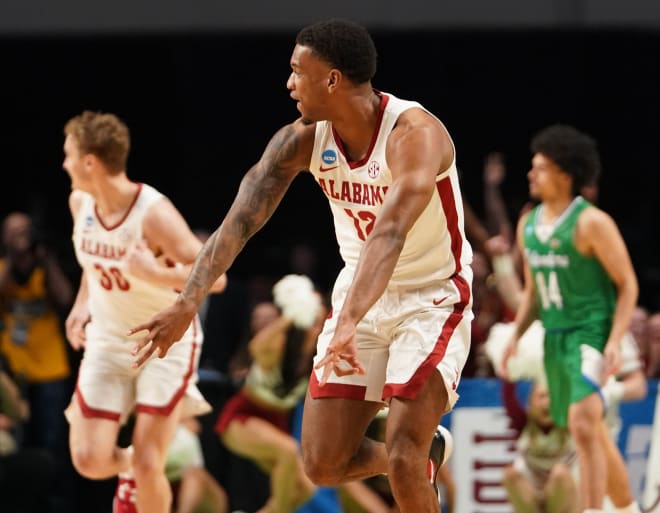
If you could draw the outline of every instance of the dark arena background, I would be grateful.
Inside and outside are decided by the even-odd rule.
[[[154,184],[174,201],[193,228],[214,229],[228,208],[243,173],[255,162],[272,133],[298,114],[285,86],[295,31],[233,32],[174,34],[0,36],[3,65],[3,121],[0,130],[4,158],[0,208],[5,213],[17,208],[26,209],[38,216],[40,233],[51,239],[70,261],[68,197],[69,180],[62,168],[62,128],[67,119],[84,109],[115,112],[127,122],[132,132],[132,150],[127,171],[133,179]],[[570,123],[596,136],[602,154],[601,205],[619,223],[642,283],[642,301],[654,309],[660,307],[660,266],[657,256],[660,231],[659,174],[656,169],[656,152],[660,137],[660,64],[660,33],[646,29],[453,29],[404,31],[372,30],[379,52],[379,68],[373,84],[404,98],[417,99],[442,119],[453,135],[466,198],[480,213],[483,158],[491,151],[503,152],[509,172],[502,187],[513,219],[527,198],[527,173],[530,157],[529,140],[533,133],[551,122]],[[331,283],[339,265],[327,203],[310,176],[299,177],[273,219],[249,244],[231,273],[281,272],[283,254],[289,245],[303,241],[319,251],[323,284]]]
[[[309,22],[335,16],[355,19],[370,29],[380,56],[374,87],[423,104],[445,123],[455,143],[464,196],[478,214],[483,215],[483,165],[485,156],[496,150],[505,156],[507,175],[501,187],[512,221],[526,201],[531,135],[554,122],[570,123],[596,137],[603,161],[599,205],[614,217],[628,245],[640,283],[640,303],[650,311],[660,311],[660,164],[660,7],[650,0],[627,7],[616,1],[503,1],[495,8],[488,0],[472,1],[460,6],[427,6],[422,0],[409,2],[337,2],[335,10],[299,1],[269,4],[253,1],[228,6],[206,1],[196,5],[123,1],[97,9],[79,0],[63,1],[61,9],[44,1],[10,1],[0,7],[0,147],[2,151],[0,217],[20,209],[34,215],[37,236],[56,250],[66,272],[76,285],[80,273],[71,248],[71,222],[67,201],[71,183],[62,168],[63,123],[85,109],[113,112],[127,122],[133,138],[127,173],[134,180],[149,183],[170,197],[193,229],[213,231],[228,209],[244,172],[258,159],[267,141],[280,126],[298,117],[286,86],[296,31]],[[328,204],[309,174],[298,177],[270,222],[248,244],[229,272],[229,279],[246,284],[256,275],[274,279],[292,270],[293,248],[306,248],[314,258],[313,275],[320,288],[329,291],[340,265]],[[70,512],[109,511],[114,484],[91,484],[80,478],[74,481],[81,498]],[[237,490],[252,486],[222,466],[223,458],[214,453],[209,459],[213,470]],[[508,505],[485,505],[484,513],[506,513]],[[253,508],[248,497],[240,508]],[[462,458],[459,446],[453,458]]]

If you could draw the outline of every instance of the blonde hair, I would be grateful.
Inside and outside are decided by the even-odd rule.
[[[117,173],[125,170],[130,146],[130,136],[128,128],[115,114],[85,111],[67,121],[64,130],[65,135],[74,138],[81,154],[93,154],[112,172]]]

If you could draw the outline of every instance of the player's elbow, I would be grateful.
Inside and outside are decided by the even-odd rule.
[[[612,280],[614,286],[616,302],[616,312],[623,314],[630,314],[632,318],[633,311],[637,305],[639,294],[639,287],[636,279],[633,273],[632,278],[626,277],[622,277],[618,279]]]
[[[636,305],[638,300],[639,294],[639,285],[635,273],[631,272],[620,280],[619,280],[617,284],[618,294],[620,298],[622,297],[626,299],[626,301],[632,303],[630,304]]]
[[[631,278],[628,280],[628,286],[630,290],[630,294],[634,300],[634,304],[636,305],[639,297],[639,285],[637,280],[634,274],[633,274]]]

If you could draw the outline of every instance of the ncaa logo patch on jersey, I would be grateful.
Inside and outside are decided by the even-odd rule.
[[[322,154],[321,158],[324,164],[328,165],[332,165],[336,164],[337,160],[337,154],[334,150],[330,149],[326,149]]]
[[[337,154],[333,149],[328,149],[323,152],[321,157],[322,163],[319,167],[319,172],[324,173],[335,169],[338,167],[337,160]]]
[[[94,219],[92,215],[86,215],[84,219],[84,225],[82,230],[85,234],[90,232],[92,228],[94,223]]]
[[[554,238],[552,240],[551,238],[549,245],[551,249],[558,249],[561,245],[560,239]]]
[[[380,172],[380,167],[379,163],[375,161],[371,161],[368,166],[367,173],[368,171],[368,176],[373,179],[377,178],[379,176]]]

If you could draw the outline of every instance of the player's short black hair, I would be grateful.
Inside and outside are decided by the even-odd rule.
[[[531,140],[531,150],[534,154],[539,153],[550,159],[564,172],[570,175],[573,180],[573,194],[579,194],[580,189],[584,186],[596,183],[601,172],[601,163],[596,141],[590,136],[569,125],[557,124],[547,127],[538,132]]]
[[[357,23],[340,19],[331,19],[326,21],[317,22],[302,29],[295,38],[297,44],[311,48],[314,53],[334,67],[338,69],[354,83],[361,84],[370,81],[376,73],[377,53],[375,45],[370,35],[366,29]]]

